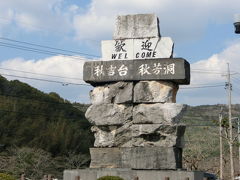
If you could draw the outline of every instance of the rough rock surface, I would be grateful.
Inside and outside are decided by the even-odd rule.
[[[182,167],[182,161],[181,163],[182,155],[182,148],[170,147],[135,147],[133,148],[90,148],[91,160],[90,168],[122,168],[145,169],[176,169]]]
[[[109,125],[109,126],[114,125],[122,125],[128,122],[132,121],[132,109],[133,107],[129,105],[117,104],[98,104],[94,105],[91,105],[87,110],[85,114],[86,117],[89,121],[91,123],[94,125],[98,126],[102,126]]]
[[[135,15],[127,15],[117,16],[116,24],[114,32],[113,39],[119,39],[136,38],[155,37],[160,37],[160,33],[159,29],[158,20],[157,16],[154,14],[137,14]]]
[[[140,104],[135,106],[133,110],[133,123],[136,124],[167,124],[171,125],[179,123],[184,111],[185,111],[186,107],[186,105],[173,103],[167,103],[163,104],[159,103],[154,103],[156,104]]]
[[[175,103],[176,101],[176,96],[178,89],[178,85],[172,82],[160,81],[139,81],[134,87],[134,103]]]
[[[91,130],[94,134],[95,139],[94,146],[95,147],[112,147],[114,146],[115,138],[115,137],[117,126],[92,126]]]
[[[90,97],[92,105],[93,104],[114,103],[119,104],[124,103],[128,103],[132,102],[133,90],[133,83],[131,82],[116,82],[118,83],[108,84],[109,85],[95,87],[90,93]]]
[[[91,129],[94,134],[95,138],[94,147],[130,147],[129,142],[130,144],[131,138],[131,130],[130,126],[132,125],[132,122],[128,123],[127,123],[122,126],[93,126]]]
[[[131,126],[131,130],[132,134],[131,144],[134,148],[134,146],[140,147],[138,146],[144,146],[144,147],[148,146],[163,147],[176,147],[183,148],[184,146],[184,138],[185,126],[181,125],[172,126],[172,125],[151,124],[146,124],[136,125],[136,124]]]
[[[128,123],[122,126],[93,126],[92,130],[94,133],[95,138],[94,147],[131,147],[142,146],[171,147],[177,147],[184,148],[184,138],[183,138],[185,130],[185,126],[181,125],[173,126],[169,125],[155,124],[132,125],[132,123]]]

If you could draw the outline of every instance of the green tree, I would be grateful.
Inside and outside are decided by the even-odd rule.
[[[16,178],[15,177],[5,173],[0,173],[0,180],[16,180]]]
[[[123,178],[116,176],[104,176],[97,179],[98,180],[125,180]]]
[[[53,164],[52,159],[50,153],[47,152],[43,150],[34,148],[29,148],[26,147],[22,148],[11,148],[9,151],[10,159],[9,159],[7,167],[5,167],[5,171],[11,173],[12,173],[16,176],[18,176],[21,174],[25,174],[25,176],[31,179],[41,179],[45,173],[48,173],[48,171],[52,165]]]

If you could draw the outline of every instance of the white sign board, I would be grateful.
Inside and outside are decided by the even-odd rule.
[[[134,39],[116,40],[112,40],[102,41],[102,59],[105,60],[124,60],[143,59],[147,59],[166,58],[170,58],[172,57],[173,47],[173,42],[171,38],[167,37],[163,37],[159,38],[150,38]]]

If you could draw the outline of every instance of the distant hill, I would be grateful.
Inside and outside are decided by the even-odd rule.
[[[187,106],[187,110],[183,117],[182,122],[183,122],[190,125],[216,125],[217,121],[218,123],[219,115],[220,111],[221,113],[221,107],[224,118],[228,117],[228,105],[222,104],[218,104],[216,105],[210,105],[192,106]],[[240,117],[240,104],[235,104],[233,105],[232,106],[232,117]]]
[[[223,108],[223,121],[222,125],[223,129],[223,142],[224,148],[223,150],[224,154],[223,158],[224,166],[224,179],[230,179],[229,174],[230,169],[229,160],[229,146],[227,140],[226,133],[228,133],[228,105],[216,104],[218,105],[209,105],[193,106],[195,107],[188,106],[185,114],[182,120],[183,123],[187,125],[185,136],[185,147],[183,153],[183,157],[184,167],[190,170],[202,170],[211,172],[219,175],[219,113],[221,112],[221,108]],[[238,149],[239,145],[237,141],[237,122],[235,117],[240,118],[240,104],[232,105],[233,129],[233,135],[235,139],[234,146],[234,160],[235,164],[236,174],[239,173],[240,168],[238,162]]]
[[[81,110],[75,107],[69,102],[61,98],[58,94],[53,92],[48,94],[42,92],[26,84],[16,80],[12,81],[8,81],[4,77],[0,76],[0,142],[1,146],[8,147],[12,146],[23,147],[23,146],[40,148],[49,152],[54,156],[70,152],[88,153],[89,146],[92,146],[93,142],[93,136],[90,130],[90,125],[84,115],[85,105],[82,105],[83,109]],[[81,107],[81,103],[76,105]]]

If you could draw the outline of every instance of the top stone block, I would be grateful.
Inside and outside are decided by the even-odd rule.
[[[157,16],[154,14],[138,14],[136,15],[128,15],[118,16],[116,21],[115,28],[114,32],[113,39],[126,39],[141,38],[160,37],[159,25]]]

